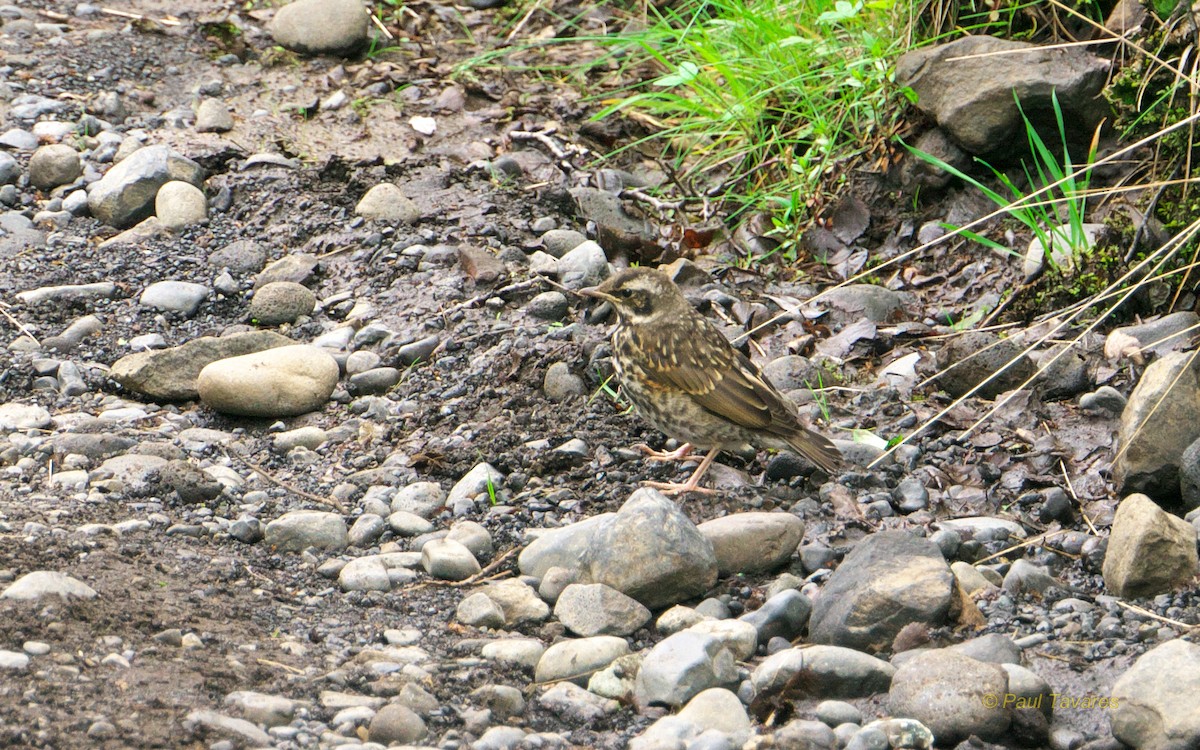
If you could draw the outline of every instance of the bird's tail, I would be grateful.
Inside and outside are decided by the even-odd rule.
[[[794,451],[811,461],[831,475],[837,472],[843,461],[842,455],[833,443],[825,437],[805,429],[786,438],[788,443]]]

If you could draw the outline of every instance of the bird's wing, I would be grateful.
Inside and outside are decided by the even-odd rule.
[[[676,330],[671,353],[651,346],[642,349],[650,355],[645,375],[652,384],[685,392],[700,406],[739,425],[753,429],[767,429],[795,422],[793,410],[763,378],[758,368],[743,355],[732,347],[716,327],[701,319],[690,321]]]

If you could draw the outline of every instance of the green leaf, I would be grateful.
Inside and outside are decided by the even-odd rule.
[[[696,63],[689,61],[681,63],[675,73],[668,74],[656,79],[653,83],[655,86],[667,88],[689,83],[696,78],[700,71],[699,67]]]

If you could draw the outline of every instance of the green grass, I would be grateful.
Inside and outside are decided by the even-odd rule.
[[[975,178],[931,155],[908,146],[913,155],[950,173],[975,187],[1000,207],[1003,212],[1023,225],[1041,245],[1047,260],[1052,266],[1073,265],[1089,247],[1089,238],[1085,230],[1088,186],[1095,161],[1099,131],[1095,133],[1083,164],[1078,167],[1072,163],[1062,112],[1056,96],[1052,94],[1052,102],[1058,133],[1057,153],[1048,146],[1026,114],[1014,91],[1014,96],[1025,126],[1029,155],[1022,163],[1029,192],[1021,188],[1004,172],[983,162],[1009,195],[999,193]],[[942,225],[991,249],[1006,253],[1014,253],[1011,249],[978,233],[947,224]]]
[[[649,67],[656,74],[618,91],[618,99],[596,115],[601,118],[624,113],[652,131],[632,146],[642,151],[656,150],[680,181],[700,192],[717,183],[715,194],[737,209],[783,209],[791,215],[780,233],[785,237],[820,201],[820,197],[841,183],[850,164],[887,139],[900,109],[903,94],[894,86],[892,61],[902,49],[892,2],[853,3],[842,0],[687,0],[656,12],[646,28],[597,41],[619,48],[627,72]]]

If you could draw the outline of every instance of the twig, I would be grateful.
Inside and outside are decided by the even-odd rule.
[[[1001,556],[1018,549],[1025,548],[1046,540],[1052,537],[1066,532],[1066,529],[1059,529],[1035,536],[979,560],[976,560],[974,564],[982,563]]]
[[[387,39],[392,40],[396,37],[388,30],[376,15],[375,13],[368,10],[367,14],[373,23],[383,34]]]
[[[32,339],[40,346],[40,342],[27,326],[14,318],[8,311],[9,307],[7,303],[0,301],[0,314],[11,322],[10,323],[25,335]]]
[[[445,309],[438,314],[445,316],[451,315],[462,310],[468,309],[484,302],[488,299],[505,294],[526,291],[535,287],[546,280],[541,277],[535,276],[523,281],[513,283],[503,287],[477,295],[469,299]]]
[[[260,658],[256,659],[256,663],[267,666],[275,667],[294,673],[292,674],[303,675],[304,671],[295,667],[268,659]]]
[[[103,13],[133,20],[150,20],[168,26],[177,26],[181,23],[178,19],[170,18],[154,19],[144,15],[102,7],[98,9]]]
[[[335,498],[324,498],[291,485],[270,474],[266,469],[241,457],[226,453],[227,457],[236,459],[272,483],[288,491],[317,503],[333,507],[342,513],[346,513],[345,507]]]
[[[42,9],[37,11],[38,14],[47,18],[57,21],[65,22],[69,21],[71,17],[65,14],[49,10]]]
[[[505,41],[510,44],[513,40],[522,30],[534,13],[541,8],[542,0],[536,0],[512,30],[506,37]]]
[[[1091,532],[1094,536],[1099,536],[1099,533],[1088,516],[1084,512],[1082,503],[1075,490],[1066,469],[1065,463],[1060,457],[1060,468],[1069,492],[1071,496],[1079,507],[1080,514]]]
[[[585,156],[590,152],[586,147],[575,145],[560,146],[551,136],[557,131],[552,128],[548,128],[543,131],[530,131],[518,130],[510,131],[508,135],[512,141],[530,141],[540,143],[559,161],[560,166],[569,171],[573,171],[577,167],[570,161],[573,156]]]
[[[466,579],[459,581],[451,581],[433,580],[425,581],[403,589],[404,592],[416,591],[429,586],[442,586],[450,588],[457,588],[495,580],[509,575],[511,571],[503,571],[494,575],[488,575],[505,561],[522,549],[520,546],[511,548],[495,559],[480,571]]]
[[[676,211],[684,207],[690,201],[686,198],[682,198],[677,200],[669,201],[658,198],[645,192],[643,189],[635,187],[628,187],[622,189],[619,194],[620,197],[626,197],[649,205],[662,214],[672,211]]]
[[[1200,628],[1200,625],[1183,623],[1183,622],[1164,617],[1142,607],[1125,602],[1119,599],[1112,600],[1119,606],[1157,621],[1190,631],[1195,629]]]

